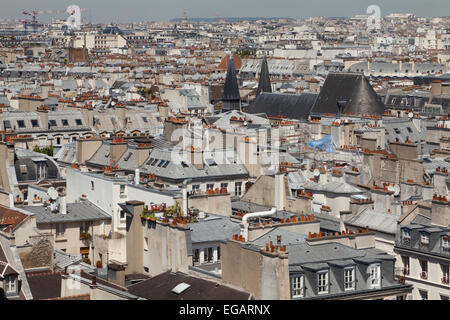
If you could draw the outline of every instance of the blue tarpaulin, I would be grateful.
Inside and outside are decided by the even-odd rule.
[[[330,152],[335,152],[331,135],[328,135],[323,138],[318,140],[312,141],[311,140],[308,144],[309,147],[323,151]]]

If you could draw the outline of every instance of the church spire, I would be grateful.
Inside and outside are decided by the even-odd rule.
[[[222,100],[223,104],[222,111],[236,110],[240,110],[240,97],[237,79],[236,72],[232,54],[230,57],[224,87]]]
[[[269,76],[269,73],[267,61],[265,55],[262,62],[260,74],[258,87],[257,92],[257,96],[262,92],[267,92],[271,93],[272,91],[271,84]]]

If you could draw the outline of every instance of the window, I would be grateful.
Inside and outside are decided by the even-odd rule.
[[[368,271],[369,275],[369,279],[368,284],[369,284],[369,288],[380,288],[381,283],[380,264],[373,264],[369,266]]]
[[[161,160],[158,164],[157,166],[160,167],[165,163],[165,160]]]
[[[442,276],[441,282],[448,285],[449,283],[449,265],[445,265],[441,264]]]
[[[241,196],[242,192],[242,182],[236,182],[235,185],[235,196]]]
[[[65,224],[63,223],[60,223],[56,224],[56,235],[59,236],[63,235],[65,232]]]
[[[25,128],[25,124],[24,120],[18,120],[17,123],[19,128]]]
[[[80,234],[83,233],[87,233],[89,230],[89,224],[86,222],[82,222],[80,228]]]
[[[15,276],[6,276],[5,279],[5,284],[4,286],[6,294],[18,293],[17,292],[17,277]]]
[[[401,241],[402,245],[406,246],[410,246],[411,245],[410,236],[410,230],[405,228],[403,229],[402,230],[402,239]]]
[[[428,292],[424,290],[419,290],[419,293],[421,300],[428,300]]]
[[[344,290],[354,290],[355,288],[355,267],[349,267],[344,269]]]
[[[443,237],[442,240],[442,253],[446,254],[450,254],[450,238],[446,237]]]
[[[193,194],[197,194],[199,193],[200,185],[192,185],[192,192]]]
[[[403,274],[405,275],[409,275],[410,271],[410,261],[409,257],[405,256],[403,256],[401,257],[403,264]]]
[[[291,288],[292,298],[299,298],[304,296],[303,292],[304,286],[304,276],[302,275],[295,275],[291,277]]]
[[[199,249],[195,249],[194,252],[193,261],[194,265],[195,263],[199,263],[200,255]]]
[[[39,126],[38,121],[39,120],[33,119],[32,118],[31,123],[33,128],[38,127]]]
[[[428,250],[429,246],[429,235],[427,234],[422,233],[421,235],[420,242],[420,248],[423,250]]]
[[[80,249],[80,253],[82,257],[82,259],[89,259],[89,247],[83,247],[81,248]]]
[[[63,126],[68,126],[69,124],[68,125],[68,120],[66,119],[62,119],[61,121]]]
[[[144,237],[144,251],[148,251],[148,237]]]
[[[319,272],[317,276],[318,282],[318,292],[319,294],[328,293],[328,271],[321,271],[323,272]]]
[[[423,260],[419,260],[420,266],[421,266],[421,270],[420,277],[423,279],[427,279],[428,264],[427,261]]]

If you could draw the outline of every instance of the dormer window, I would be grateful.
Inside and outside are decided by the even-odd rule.
[[[368,268],[368,272],[369,276],[368,283],[370,289],[376,289],[381,287],[381,275],[380,264],[378,263],[374,264],[371,264]]]
[[[442,238],[442,253],[445,254],[450,255],[450,237],[446,236],[445,236],[443,237]]]
[[[4,281],[4,289],[6,294],[8,295],[12,295],[17,294],[17,276],[13,275],[8,275],[10,276],[5,276]]]
[[[355,267],[353,266],[349,267],[344,268],[344,289],[345,291],[354,290],[355,288]]]
[[[304,296],[304,275],[302,274],[296,274],[291,276],[291,292],[292,298],[300,298]]]
[[[411,245],[410,230],[405,228],[406,229],[402,229],[402,233],[401,244],[405,246],[409,246]]]
[[[422,233],[420,237],[420,248],[423,250],[428,250],[429,246],[429,235],[427,234]]]
[[[325,271],[319,271],[317,274],[318,292],[318,294],[324,294],[329,292],[329,283],[328,270],[323,270]]]

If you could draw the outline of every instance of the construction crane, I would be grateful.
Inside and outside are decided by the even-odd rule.
[[[30,18],[26,19],[0,19],[0,22],[23,22],[24,24],[25,32],[26,34],[28,30],[28,26],[31,25],[33,29],[33,32],[36,32],[38,23],[37,17],[38,15],[51,14],[67,14],[72,15],[76,12],[71,12],[66,9],[64,10],[31,10],[33,11],[22,10],[22,14]],[[79,10],[83,12],[87,10],[83,8]]]

